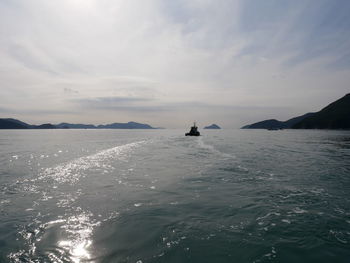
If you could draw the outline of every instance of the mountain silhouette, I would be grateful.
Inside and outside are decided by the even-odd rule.
[[[280,121],[273,119],[266,120],[251,124],[243,126],[242,129],[283,129],[287,128],[296,129],[350,129],[350,93],[345,95],[345,96],[330,104],[318,112],[314,113],[309,113],[290,119],[286,121]]]
[[[121,123],[116,123],[101,125],[96,126],[91,124],[79,124],[61,123],[56,125],[48,123],[39,125],[31,125],[16,119],[8,118],[0,118],[0,129],[158,129],[149,125],[135,122]]]
[[[332,103],[327,106],[320,111],[308,117],[293,125],[292,128],[297,129],[350,129],[350,93]]]

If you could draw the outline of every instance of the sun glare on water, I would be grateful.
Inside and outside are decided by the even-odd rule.
[[[83,260],[87,260],[91,258],[91,255],[88,249],[92,243],[92,241],[88,239],[87,240],[83,240],[79,242],[64,240],[58,242],[58,246],[64,249],[69,251],[72,262],[79,263]]]
[[[65,229],[68,235],[66,239],[58,241],[57,246],[63,250],[65,254],[69,257],[71,261],[75,263],[79,263],[83,261],[91,259],[91,255],[90,246],[92,245],[92,241],[91,237],[94,227],[100,223],[98,222],[93,222],[90,217],[91,215],[87,213],[82,213],[82,214],[70,217],[66,220],[66,224],[60,227]]]

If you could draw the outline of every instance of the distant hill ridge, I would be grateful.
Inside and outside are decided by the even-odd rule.
[[[39,125],[31,125],[21,121],[11,118],[0,118],[0,129],[158,129],[149,125],[135,122],[121,123],[116,123],[101,125],[96,126],[91,124],[79,124],[61,123],[56,125],[48,123]]]
[[[61,123],[56,125],[57,128],[66,129],[96,129],[96,126],[95,126],[91,124],[75,124],[65,123]]]
[[[242,129],[284,129],[293,128],[291,127],[305,118],[313,115],[315,113],[307,113],[301,116],[295,117],[286,121],[281,121],[274,119],[270,119],[262,121],[248,125],[242,127]]]
[[[129,122],[127,123],[115,123],[104,125],[98,125],[97,128],[108,129],[156,129],[147,124],[145,124],[134,122]]]
[[[248,125],[242,127],[242,129],[305,129],[350,129],[350,94],[348,94],[324,108],[320,111],[315,113],[308,113],[301,116],[296,117],[286,121],[280,121],[273,119],[266,120]]]
[[[4,119],[0,119],[0,128],[3,129],[28,129],[30,125],[15,119],[9,118],[2,118]]]

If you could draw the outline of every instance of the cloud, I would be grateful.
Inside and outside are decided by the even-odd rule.
[[[0,113],[4,113],[2,114],[6,113],[4,114],[11,113],[12,113],[12,110],[4,107],[0,107]]]
[[[78,94],[79,92],[78,91],[71,88],[65,87],[64,89],[63,87],[63,92],[67,94]]]
[[[136,104],[142,102],[149,102],[153,100],[147,98],[127,97],[98,97],[96,98],[89,98],[79,99],[73,100],[73,102],[79,104],[80,107],[85,108],[92,109],[113,110],[127,108],[132,108]]]
[[[102,0],[22,1],[0,1],[0,94],[4,108],[13,109],[15,104],[22,111],[31,109],[46,112],[62,112],[59,116],[47,116],[61,122],[66,110],[73,113],[66,116],[70,121],[80,120],[79,116],[84,115],[88,122],[99,123],[100,115],[94,113],[104,111],[105,122],[114,117],[114,111],[122,112],[121,118],[135,118],[136,114],[158,122],[161,127],[173,120],[173,126],[181,125],[183,116],[194,119],[195,115],[202,119],[214,117],[228,123],[225,127],[240,127],[242,119],[265,114],[267,118],[277,106],[281,119],[287,116],[287,107],[291,115],[320,108],[327,99],[341,97],[348,91],[350,64],[349,54],[350,40],[350,19],[348,15],[350,3],[341,0],[299,1],[288,0],[284,1],[274,0],[259,1],[245,0],[230,1],[224,0],[189,1],[183,0],[166,1],[156,0],[144,1]],[[312,101],[304,98],[313,97]]]
[[[66,110],[53,110],[47,109],[49,110],[35,109],[19,109],[12,107],[8,108],[4,107],[0,107],[0,113],[8,114],[23,115],[27,116],[28,115],[39,115],[43,116],[50,115],[64,115],[75,114],[77,113],[72,111]]]
[[[142,113],[149,112],[167,112],[196,111],[200,112],[213,111],[239,111],[241,112],[246,111],[273,110],[277,111],[289,108],[288,107],[262,106],[244,106],[226,105],[201,102],[196,101],[163,103],[162,101],[157,101],[153,99],[146,98],[116,97],[99,97],[97,98],[90,98],[71,100],[85,110],[98,110],[119,112],[117,111],[126,112],[130,111]]]

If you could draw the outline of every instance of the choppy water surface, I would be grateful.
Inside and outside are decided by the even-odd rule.
[[[350,133],[339,131],[275,131],[233,130],[203,131],[202,137],[184,137],[181,130],[128,131],[112,130],[30,130],[24,131],[0,131],[0,262],[196,262],[349,262],[350,256]]]

